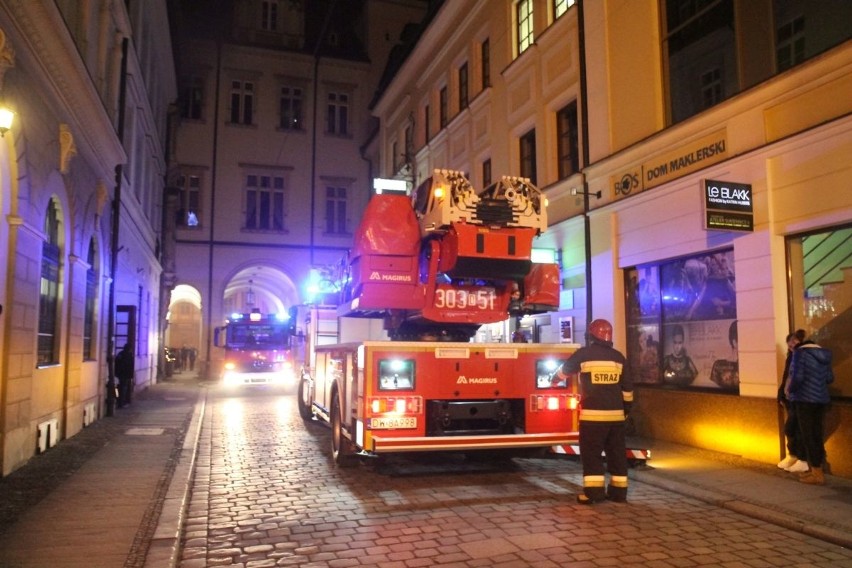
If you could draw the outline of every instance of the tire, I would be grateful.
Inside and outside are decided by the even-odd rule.
[[[297,402],[299,414],[304,421],[312,420],[313,416],[311,408],[311,397],[310,388],[308,383],[308,379],[302,376],[299,381],[297,395]]]
[[[343,433],[342,405],[340,399],[339,391],[335,389],[332,395],[331,420],[331,429],[332,457],[335,464],[341,467],[350,467],[355,465],[357,461],[355,454],[355,450],[350,440],[345,437]]]

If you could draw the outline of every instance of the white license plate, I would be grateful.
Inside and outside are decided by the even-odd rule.
[[[370,420],[370,429],[413,429],[417,428],[417,417],[375,417]]]

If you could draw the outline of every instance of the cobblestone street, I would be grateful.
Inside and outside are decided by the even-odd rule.
[[[329,458],[330,431],[322,425],[303,423],[297,412],[295,396],[263,389],[229,392],[212,387],[202,429],[196,471],[184,536],[181,567],[224,566],[258,567],[277,566],[368,566],[401,567],[430,566],[573,566],[801,566],[852,567],[852,550],[685,496],[632,480],[628,504],[605,503],[590,507],[576,504],[575,497],[581,485],[580,462],[562,458],[515,459],[507,463],[467,460],[457,455],[418,455],[344,469],[335,467]]]

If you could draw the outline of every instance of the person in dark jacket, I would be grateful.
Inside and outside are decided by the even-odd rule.
[[[132,381],[135,370],[135,363],[133,354],[129,344],[125,344],[115,359],[115,375],[118,380],[118,396],[117,405],[119,409],[130,403],[132,388]]]
[[[797,419],[802,442],[810,469],[807,473],[801,474],[800,481],[809,484],[825,484],[823,467],[825,459],[824,434],[824,415],[830,400],[828,385],[833,382],[832,352],[810,340],[806,340],[797,346],[793,352],[785,392],[788,400],[792,403]]]
[[[776,465],[780,468],[795,473],[803,473],[809,470],[804,450],[799,432],[799,427],[794,407],[787,398],[785,393],[793,352],[797,346],[805,340],[805,331],[801,329],[787,335],[786,342],[788,347],[784,369],[778,391],[778,402],[786,410],[786,418],[784,426],[784,432],[786,440],[787,456]]]
[[[581,408],[579,416],[579,441],[583,475],[583,494],[578,495],[577,500],[579,504],[591,504],[608,499],[618,502],[626,502],[628,485],[628,466],[626,452],[625,420],[633,401],[633,380],[627,372],[626,359],[622,353],[613,348],[612,339],[613,332],[611,323],[603,319],[596,319],[589,324],[587,346],[578,349],[557,372],[560,379],[568,379],[571,375],[578,374],[581,399]],[[606,488],[606,471],[610,474],[609,486]]]

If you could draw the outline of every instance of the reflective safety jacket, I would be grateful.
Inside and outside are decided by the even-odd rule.
[[[579,349],[565,362],[561,370],[563,374],[579,373],[579,383],[581,398],[581,408],[579,417],[581,421],[610,422],[623,422],[633,402],[633,380],[626,371],[626,358],[609,344],[593,340],[588,346]]]

